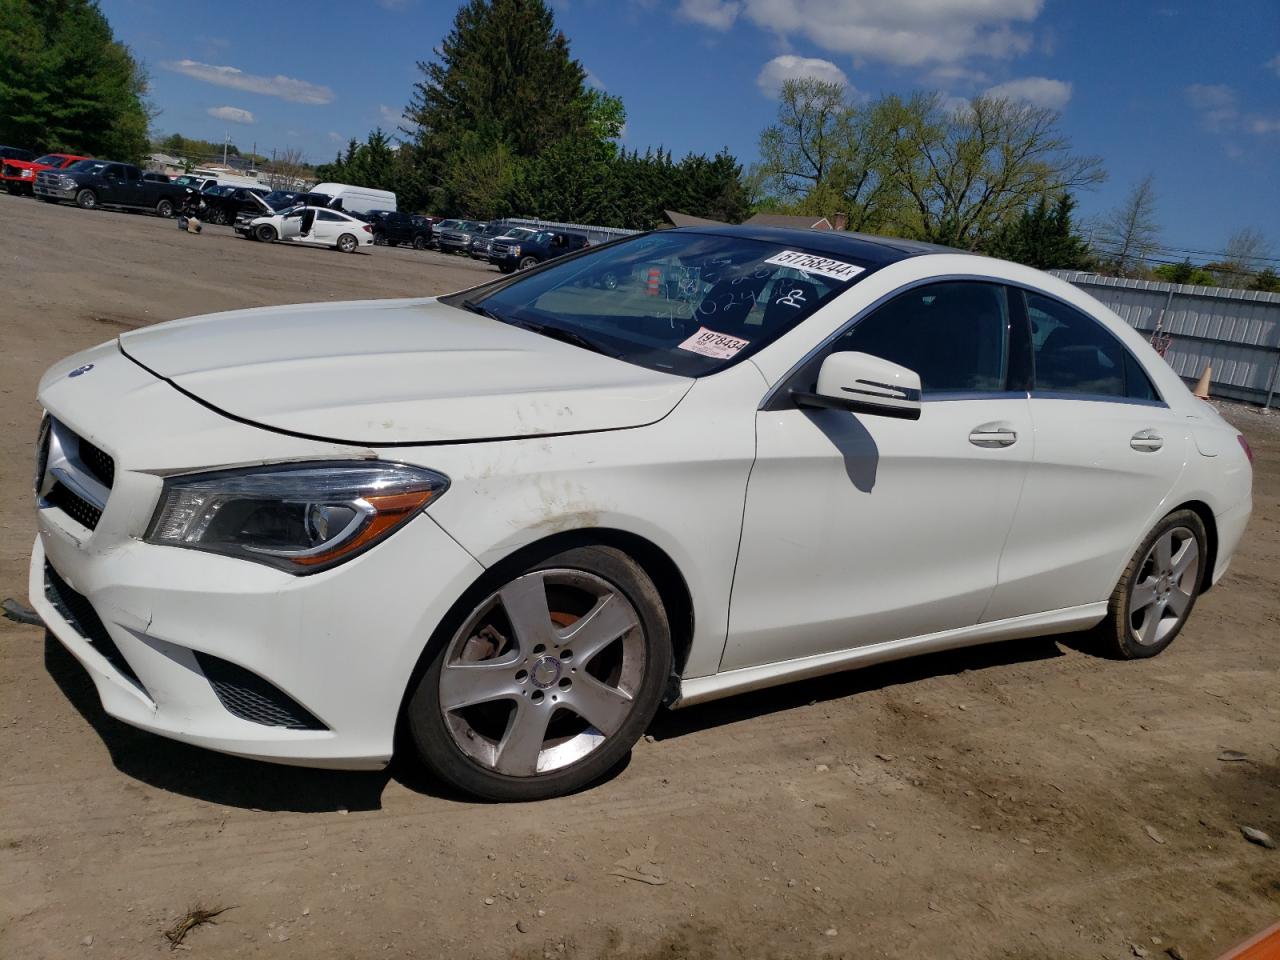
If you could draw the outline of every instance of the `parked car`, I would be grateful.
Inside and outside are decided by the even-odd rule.
[[[50,153],[31,160],[24,160],[19,157],[4,157],[0,162],[0,177],[11,194],[22,194],[33,195],[35,179],[39,172],[46,170],[61,170],[80,160],[88,159],[78,155],[58,153]],[[0,148],[0,155],[6,150],[11,148]],[[24,154],[28,151],[16,151]]]
[[[203,192],[206,206],[205,216],[209,223],[231,225],[242,219],[250,219],[275,212],[273,208],[265,202],[264,197],[270,192],[262,188],[235,187],[228,185],[219,185]]]
[[[361,214],[371,210],[397,211],[397,200],[394,192],[346,184],[327,182],[314,185],[313,191],[329,197],[328,206],[345,212]]]
[[[533,229],[521,227],[515,227],[507,229],[492,237],[473,240],[471,248],[471,258],[488,261],[493,251],[493,244],[499,240],[517,242],[533,236],[537,231]]]
[[[371,225],[354,216],[335,210],[305,206],[299,206],[281,212],[238,221],[235,225],[236,231],[247,238],[264,242],[285,241],[333,248],[346,253],[355,253],[362,246],[371,246],[373,242],[373,229]]]
[[[585,236],[575,233],[552,231],[538,231],[531,236],[513,240],[497,239],[492,243],[488,259],[504,273],[527,269],[538,264],[582,249],[591,245]]]
[[[402,243],[408,244],[419,250],[428,248],[431,244],[433,233],[432,224],[424,217],[391,211],[376,210],[368,212],[367,217],[373,228],[374,242],[394,246]]]
[[[184,174],[173,178],[171,182],[175,184],[202,192],[218,185],[218,181],[214,178],[190,174]]]
[[[487,225],[483,222],[470,220],[457,220],[454,226],[445,227],[442,223],[437,231],[438,235],[437,247],[440,251],[446,253],[458,253],[467,254],[470,250],[472,238],[483,233]]]
[[[1251,453],[1239,432],[1189,390],[1139,333],[1075,285],[1027,267],[919,243],[804,230],[708,226],[644,234],[570,256],[527,274],[447,297],[257,308],[144,327],[55,364],[43,377],[30,598],[46,626],[84,665],[108,714],[158,734],[233,754],[318,766],[381,767],[399,742],[446,783],[491,800],[527,800],[576,791],[616,768],[659,710],[921,653],[1082,630],[1118,659],[1151,658],[1173,643],[1203,593],[1227,571],[1251,512]],[[678,297],[657,293],[647,278],[663,264],[685,271]],[[582,280],[607,272],[624,279],[611,290]]]
[[[138,166],[104,160],[89,159],[76,162],[61,170],[45,170],[36,175],[35,196],[50,202],[73,201],[83,209],[93,209],[101,206],[151,210],[163,217],[171,217],[188,196],[187,188],[178,184],[145,180]]]
[[[504,223],[497,221],[493,221],[484,225],[482,230],[471,235],[471,239],[468,249],[471,258],[476,259],[487,260],[493,239],[501,236],[505,236],[510,232],[510,228]]]

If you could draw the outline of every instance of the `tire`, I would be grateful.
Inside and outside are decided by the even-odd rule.
[[[359,244],[358,240],[354,235],[348,234],[343,234],[338,239],[336,247],[340,252],[347,253],[354,253],[358,250]]]
[[[520,259],[517,269],[523,271],[537,265],[538,261],[535,257],[527,256]]]
[[[6,186],[9,194],[15,196],[21,195],[22,191],[21,185],[16,183],[7,183]]]
[[[1207,557],[1207,537],[1203,521],[1191,510],[1178,510],[1167,515],[1157,524],[1138,547],[1121,577],[1110,599],[1107,617],[1095,630],[1101,652],[1118,659],[1132,660],[1153,657],[1168,647],[1184,627],[1193,609],[1204,579],[1204,564]]]
[[[40,201],[48,203],[57,203],[59,199],[41,195],[37,197]]]
[[[96,208],[98,204],[97,194],[91,189],[82,189],[76,194],[75,201],[78,206],[82,209],[91,210]]]
[[[156,205],[155,211],[158,216],[168,219],[173,217],[174,211],[174,206],[173,201],[167,198],[163,198]]]
[[[407,729],[420,761],[440,779],[469,794],[491,801],[532,801],[571,793],[596,781],[620,763],[654,718],[670,674],[672,657],[669,623],[655,586],[641,567],[625,554],[611,547],[591,546],[563,551],[518,573],[484,579],[464,597],[440,626],[426,652],[426,665],[406,704]]]
[[[615,290],[618,285],[618,280],[617,276],[613,271],[608,271],[601,277],[600,284],[603,289],[610,290]]]
[[[415,235],[412,242],[412,245],[415,250],[423,250],[427,248],[428,244],[425,238],[420,235]]]
[[[507,265],[500,265],[499,268],[500,272],[504,274],[509,274],[513,272],[515,268],[511,266]]]
[[[274,242],[277,238],[277,233],[274,227],[269,224],[261,224],[253,230],[253,234],[257,240],[266,243]]]

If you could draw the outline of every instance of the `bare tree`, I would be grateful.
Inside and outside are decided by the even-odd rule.
[[[1132,188],[1125,201],[1104,216],[1099,223],[1095,241],[1100,249],[1100,258],[1111,265],[1119,276],[1126,276],[1140,268],[1143,262],[1159,249],[1160,230],[1155,213],[1157,199],[1154,188],[1154,176],[1150,173]]]
[[[1261,231],[1251,227],[1245,227],[1232,233],[1227,242],[1220,265],[1224,268],[1218,276],[1221,283],[1226,286],[1243,287],[1249,282],[1250,276],[1271,265],[1268,261],[1272,254],[1273,247]]]
[[[299,190],[305,182],[304,174],[309,170],[303,159],[302,151],[297,148],[287,147],[273,155],[270,171],[264,179],[273,190]]]

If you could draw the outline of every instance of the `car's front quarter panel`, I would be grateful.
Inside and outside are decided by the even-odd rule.
[[[430,512],[442,527],[487,567],[530,544],[569,531],[618,530],[644,538],[666,553],[677,567],[691,592],[695,632],[683,676],[704,676],[717,671],[725,641],[730,590],[739,541],[746,485],[755,449],[755,409],[767,386],[752,363],[741,363],[724,372],[698,381],[674,410],[659,422],[639,428],[507,441],[419,448],[412,452],[413,461],[450,476],[451,487]]]
[[[113,457],[116,476],[100,520],[91,531],[54,506],[37,509],[38,536],[30,571],[30,601],[57,637],[85,665],[109,713],[142,728],[220,751],[323,766],[368,767],[384,764],[391,754],[396,720],[405,685],[436,623],[483,569],[425,513],[413,519],[384,542],[335,568],[308,576],[294,576],[259,563],[143,541],[166,476],[287,461],[371,459],[370,449],[290,437],[233,421],[191,399],[121,355],[114,341],[75,356],[53,367],[40,384],[39,400],[54,418]],[[327,730],[288,730],[240,719],[223,707],[195,661],[199,651],[251,671],[294,699],[322,722]],[[138,691],[64,618],[45,593],[45,561],[90,605],[146,690]]]

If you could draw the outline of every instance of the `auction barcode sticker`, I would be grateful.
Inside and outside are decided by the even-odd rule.
[[[749,340],[729,336],[700,327],[698,332],[679,345],[679,348],[706,356],[721,359],[730,359],[750,343]]]
[[[843,281],[851,280],[866,270],[865,268],[844,262],[798,251],[786,250],[765,260],[764,263],[792,268],[806,273],[815,274]]]

